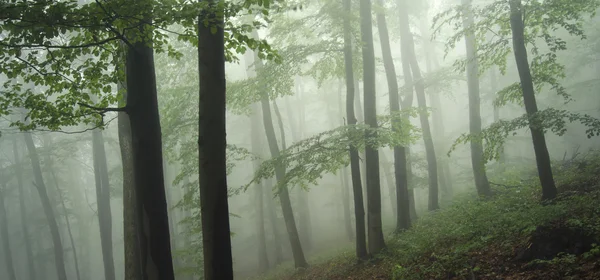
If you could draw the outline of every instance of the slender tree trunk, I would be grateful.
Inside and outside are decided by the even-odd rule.
[[[271,191],[264,193],[263,189],[271,190],[268,183],[263,186],[262,182],[255,187],[261,187],[262,200],[266,194],[266,210],[268,213],[273,234],[274,258],[275,258],[274,265],[280,264],[283,260],[283,252],[282,243],[280,240],[279,223],[276,212]],[[251,129],[252,145],[252,152],[256,154],[263,155],[263,150],[262,146],[264,139],[260,135],[259,131],[264,128],[261,123],[262,119],[260,103],[252,104],[253,113],[251,119],[252,125]],[[255,77],[256,73],[250,67],[251,63],[254,59],[253,54],[247,53],[245,58],[247,65],[246,73],[248,77]],[[254,162],[254,171],[258,170],[260,163],[258,162]],[[263,228],[264,226],[264,217],[263,219]],[[261,254],[259,248],[259,254]]]
[[[10,244],[10,238],[8,228],[8,220],[6,210],[5,201],[4,203],[5,196],[4,191],[5,193],[6,185],[4,181],[0,187],[0,232],[2,239],[5,263],[7,271],[8,276],[8,280],[17,280],[16,276],[13,260],[12,252]],[[0,178],[0,180],[4,180],[4,178]]]
[[[267,252],[266,239],[264,209],[264,191],[263,193],[264,186],[262,181],[254,186],[255,190],[256,200],[257,224],[257,232],[256,230],[258,245],[258,271],[261,273],[268,271],[269,264]],[[252,152],[257,155],[262,155],[260,131],[260,112],[257,104],[252,104],[252,115],[250,119],[251,125],[251,140]],[[253,163],[254,171],[258,170],[260,166],[260,162],[256,159]]]
[[[510,10],[510,22],[512,33],[513,45],[513,49],[521,84],[526,112],[530,119],[529,127],[531,132],[540,182],[542,187],[542,199],[547,200],[555,198],[557,194],[557,191],[553,177],[552,169],[543,129],[536,123],[534,123],[532,119],[538,111],[532,79],[526,50],[525,41],[522,5],[520,0],[509,0]]]
[[[342,208],[346,233],[347,236],[350,241],[354,240],[355,236],[352,226],[352,220],[350,210],[350,185],[348,181],[348,169],[345,165],[340,173],[341,181],[342,204]],[[338,89],[338,109],[341,116],[345,116],[343,101],[343,93],[344,81],[340,79],[340,83]],[[341,125],[345,125],[345,118]],[[334,119],[332,119],[333,124],[335,125]]]
[[[417,102],[420,109],[419,115],[425,148],[428,167],[429,189],[429,200],[428,209],[431,211],[439,208],[438,195],[438,180],[437,161],[428,119],[425,90],[421,73],[414,49],[414,42],[412,34],[409,27],[408,13],[406,9],[406,0],[399,0],[399,12],[402,44],[404,49],[403,58],[405,55],[414,79],[414,86],[417,98]]]
[[[53,178],[54,184],[61,203],[61,206],[63,210],[64,216],[70,243],[72,248],[73,254],[74,265],[77,279],[79,280],[81,279],[79,267],[79,260],[75,243],[72,232],[72,230],[69,218],[68,210],[65,204],[65,200],[63,196],[62,191],[59,186],[57,177],[54,170],[52,166],[49,167],[50,171]],[[48,162],[51,163],[51,161],[49,158]]]
[[[31,241],[29,233],[28,225],[27,208],[25,201],[25,195],[24,190],[22,166],[23,162],[19,154],[19,150],[20,148],[17,142],[17,138],[15,136],[13,139],[13,152],[15,167],[15,175],[17,179],[18,188],[19,196],[19,206],[22,230],[23,241],[25,246],[25,251],[27,259],[27,266],[28,274],[26,279],[36,279],[36,271],[33,258],[33,254],[31,245]]]
[[[54,248],[54,259],[58,280],[65,280],[67,279],[65,267],[64,254],[63,247],[56,218],[47,191],[43,178],[40,164],[40,160],[35,147],[31,133],[24,133],[24,140],[29,152],[29,156],[31,161],[35,183],[46,217],[49,226]]]
[[[413,106],[414,93],[413,78],[411,71],[409,56],[410,58],[410,47],[413,42],[409,27],[400,29],[401,53],[401,58],[402,70],[404,78],[404,85],[401,91],[404,93],[404,97],[400,103],[401,109],[406,110]],[[406,147],[407,169],[407,173],[409,204],[409,213],[412,221],[417,219],[415,204],[415,198],[412,179],[412,167],[410,157],[410,147]],[[400,14],[399,18],[400,22],[406,21],[408,25],[408,16],[404,17],[402,14],[407,8],[405,5],[404,0],[398,0],[399,14]],[[405,121],[409,121],[408,117]]]
[[[298,202],[298,225],[301,242],[305,250],[310,250],[312,243],[311,241],[312,231],[310,216],[310,211],[308,193],[307,191],[301,188],[297,188]],[[295,126],[295,120],[291,114],[291,110],[287,110],[290,118],[289,121],[292,134],[292,142],[300,141],[304,122],[304,112],[301,105],[299,110],[298,129]],[[277,117],[278,123],[280,130],[282,146],[283,150],[287,149],[286,145],[287,145],[282,117],[276,101],[273,102],[274,111]],[[300,97],[301,91],[297,91],[297,96]]]
[[[104,139],[101,131],[97,129],[92,131],[92,139],[94,171],[96,190],[98,221],[100,233],[100,238],[103,262],[104,266],[104,274],[106,280],[116,280],[115,275],[113,255],[112,228],[112,213],[110,203],[110,189],[104,143]]]
[[[358,259],[362,260],[366,259],[368,255],[366,241],[364,204],[362,186],[360,167],[360,162],[358,150],[355,146],[350,145],[349,150],[351,177],[354,200],[356,242],[356,254]],[[356,125],[357,121],[354,112],[355,93],[357,89],[355,82],[352,60],[353,55],[352,46],[352,37],[350,21],[348,17],[344,17],[343,34],[344,32],[344,51],[345,73],[346,88],[347,92],[346,99],[346,112],[348,121],[348,125]],[[348,16],[351,12],[352,0],[343,0],[343,9]]]
[[[301,244],[291,203],[288,187],[285,185],[279,187],[278,192],[283,214],[296,268],[304,268],[308,267]],[[280,151],[275,133],[269,100],[269,97],[266,92],[261,92],[261,104],[263,123],[271,156],[273,158],[280,156]],[[286,170],[280,166],[275,167],[275,173],[277,182],[283,182],[285,176]],[[254,55],[254,61],[257,72],[257,74],[262,66],[262,62],[256,53]],[[258,38],[258,36],[254,30],[254,36]]]
[[[363,67],[363,85],[365,123],[372,128],[377,128],[376,103],[376,94],[375,63],[372,28],[371,0],[360,0],[360,22],[362,45]],[[385,244],[382,227],[381,208],[381,199],[378,149],[366,144],[365,152],[367,188],[367,202],[368,242],[369,254],[375,255],[385,248]],[[377,133],[373,131],[367,131],[364,137],[371,138],[377,138]]]
[[[157,92],[152,42],[145,40],[133,40],[132,46],[128,47],[126,63],[127,111],[129,116],[132,140],[133,164],[137,210],[136,222],[141,261],[142,279],[174,280],[174,274],[170,243],[168,216],[164,184],[160,119],[158,112]],[[140,13],[140,30],[145,34],[149,32],[145,26],[152,23],[152,4],[145,0],[137,0]]]
[[[128,114],[124,112],[118,112],[118,136],[122,163],[123,191],[123,220],[124,242],[124,280],[142,280],[141,267],[141,261],[138,236],[136,231],[137,225],[136,217],[138,216],[135,189],[135,176],[133,168],[134,161],[132,152],[132,148],[131,128]],[[120,107],[126,106],[127,90],[122,90],[122,83],[117,84],[119,90],[123,95],[123,99],[119,102]]]
[[[481,132],[480,92],[479,79],[479,70],[475,37],[474,33],[469,31],[465,33],[465,41],[467,56],[467,68],[466,66],[469,100],[469,108],[470,134],[477,134]],[[481,141],[475,140],[470,141],[472,167],[477,191],[480,196],[489,197],[492,195],[485,168],[483,153],[483,147]],[[474,23],[473,16],[471,12],[471,0],[462,0],[462,4],[467,11],[463,16],[463,28],[468,31]]]
[[[434,110],[432,114],[434,145],[435,149],[446,149],[444,140],[446,136],[443,120],[443,111],[441,99],[441,94],[438,92],[430,92],[429,96],[431,101],[431,106]],[[438,156],[438,177],[442,194],[442,198],[450,202],[452,198],[452,183],[450,170],[447,156],[443,153],[442,156]],[[439,69],[439,63],[435,51],[436,50],[431,47],[430,34],[425,16],[421,21],[421,28],[423,36],[424,36],[423,43],[425,51],[426,67],[426,71],[429,73],[436,69]]]
[[[204,0],[210,8],[199,17],[198,32],[198,52],[200,92],[199,97],[199,136],[198,140],[199,158],[199,174],[203,248],[204,256],[204,280],[233,280],[233,265],[231,247],[226,167],[226,113],[225,109],[226,97],[224,36],[223,24],[224,18],[218,7],[218,2],[214,0]],[[212,23],[208,26],[202,23],[206,18]]]
[[[400,102],[397,78],[395,67],[392,56],[386,20],[385,16],[381,10],[377,10],[377,21],[385,71],[388,85],[390,109],[390,115],[392,115],[392,129],[395,131],[401,131],[400,122],[394,115],[400,111]],[[401,231],[409,228],[411,223],[409,209],[408,184],[407,165],[406,148],[401,146],[393,146],[394,162],[394,171],[396,194],[396,231]],[[380,5],[383,5],[383,0],[378,0]]]
[[[497,69],[493,66],[491,70],[490,68],[490,80],[491,90],[494,96],[495,96],[498,90],[497,81]],[[505,168],[505,161],[506,155],[505,157],[504,147],[502,147],[499,158],[498,162],[500,166],[499,172],[504,172]],[[493,105],[493,121],[497,123],[500,119],[500,107],[498,106]]]

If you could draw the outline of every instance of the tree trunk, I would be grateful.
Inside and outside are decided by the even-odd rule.
[[[428,209],[432,211],[439,208],[438,195],[438,182],[437,161],[428,119],[425,90],[421,73],[414,49],[414,42],[412,34],[409,27],[408,13],[406,9],[406,0],[399,0],[399,13],[402,43],[404,51],[403,55],[410,66],[417,98],[417,102],[420,109],[419,115],[425,148],[428,167],[429,189],[429,200]]]
[[[446,149],[444,140],[446,136],[443,120],[443,111],[440,93],[430,92],[429,96],[431,101],[431,106],[434,110],[432,114],[434,145],[434,149]],[[447,201],[452,201],[452,183],[451,174],[448,161],[448,156],[442,153],[442,157],[438,157],[438,176],[442,198]],[[425,16],[421,22],[421,28],[423,36],[424,36],[423,43],[425,51],[426,67],[426,71],[429,73],[440,68],[438,60],[436,56],[435,49],[431,49],[431,41],[426,38],[430,38],[430,34]]]
[[[156,83],[152,42],[145,40],[134,40],[133,46],[128,47],[126,65],[127,93],[127,112],[129,116],[132,140],[133,167],[137,208],[137,236],[139,237],[142,279],[174,280],[174,275],[170,244],[168,216],[164,185],[160,118],[159,120]],[[140,30],[148,32],[144,26],[151,23],[151,4],[144,0],[139,0],[141,16]]]
[[[345,228],[347,237],[351,241],[355,239],[354,234],[352,226],[352,220],[350,210],[350,185],[348,181],[348,169],[345,165],[340,173],[341,181],[342,206],[344,221]],[[341,116],[345,116],[343,101],[343,93],[344,81],[340,80],[338,91],[338,109]],[[340,125],[346,125],[345,120]]]
[[[263,193],[264,186],[262,181],[254,185],[256,198],[257,224],[257,230],[256,230],[258,245],[258,272],[263,273],[267,271],[269,267],[269,264],[267,252],[266,239],[264,211],[264,191]],[[252,152],[257,155],[262,155],[260,131],[260,112],[257,104],[252,104],[252,115],[250,119],[251,125],[251,140]],[[260,166],[260,162],[254,159],[253,164],[254,171],[258,170]]]
[[[304,268],[308,267],[301,244],[289,194],[288,187],[284,185],[279,187],[278,192],[283,214],[296,268]],[[273,158],[280,156],[280,151],[275,133],[269,100],[269,95],[265,92],[261,92],[261,104],[263,123],[271,156]],[[275,176],[278,183],[284,181],[286,170],[280,166],[275,167]],[[262,62],[258,57],[256,51],[254,54],[254,61],[257,72],[257,74],[262,66]],[[256,31],[254,31],[254,36],[257,37]]]
[[[274,202],[274,198],[272,194],[272,184],[267,183],[265,187],[266,190],[270,190],[266,194],[266,205],[270,223],[273,234],[273,241],[275,248],[275,265],[282,263],[284,259],[280,229],[280,223],[278,219]],[[268,183],[270,180],[267,180]]]
[[[13,261],[10,238],[8,228],[8,220],[5,206],[4,201],[5,196],[4,193],[6,186],[5,182],[2,182],[2,185],[0,187],[0,232],[2,239],[5,263],[7,271],[8,276],[8,280],[17,280],[14,266]],[[4,180],[4,178],[0,178],[0,180]]]
[[[137,213],[135,187],[135,180],[134,176],[132,147],[131,128],[128,114],[124,112],[118,112],[118,136],[122,163],[123,191],[123,220],[124,242],[124,280],[142,280],[141,269],[141,262],[138,235],[136,231],[137,225]],[[127,94],[127,90],[121,91],[122,83],[117,83],[119,91],[123,93],[123,100],[121,100],[119,106],[123,108],[126,104]]]
[[[473,32],[465,32],[465,41],[467,56],[467,68],[466,66],[469,101],[469,108],[470,134],[480,134],[482,129],[481,126],[479,71],[475,36]],[[475,181],[475,185],[479,196],[488,197],[492,195],[489,182],[486,173],[483,155],[483,147],[481,141],[477,140],[470,141],[472,167]],[[463,16],[463,28],[468,31],[474,23],[473,16],[471,12],[471,0],[462,0],[462,4],[467,11]]]
[[[491,91],[495,97],[498,90],[497,83],[497,69],[493,66],[491,70],[490,68],[490,81]],[[502,149],[500,153],[498,162],[500,166],[499,172],[504,172],[505,168],[505,161],[506,155],[505,157],[504,147],[502,147]],[[500,107],[498,106],[493,105],[493,121],[497,123],[500,119]]]
[[[375,255],[385,248],[385,244],[382,227],[381,208],[380,174],[379,169],[379,157],[377,148],[366,144],[365,152],[367,191],[367,202],[368,242],[369,254]],[[376,96],[375,62],[373,41],[372,26],[371,4],[370,0],[360,0],[360,24],[362,44],[363,68],[363,84],[365,123],[372,128],[377,128]],[[373,131],[367,131],[364,137],[371,138],[377,138],[377,133]]]
[[[407,160],[405,147],[399,146],[393,147],[394,161],[394,172],[396,192],[396,231],[401,231],[410,228],[410,222],[408,188]],[[395,67],[392,56],[386,19],[384,12],[378,9],[377,16],[377,24],[379,31],[380,42],[382,53],[384,66],[388,85],[390,109],[390,114],[393,116],[400,111],[400,103],[397,78]],[[399,121],[393,117],[392,120],[392,129],[399,132],[401,129]],[[383,1],[379,0],[379,4],[383,6]]]
[[[356,255],[359,260],[363,260],[367,258],[368,253],[366,243],[365,220],[365,216],[363,195],[361,178],[359,152],[355,146],[349,145],[349,152],[351,172],[351,177],[354,201],[356,241]],[[344,24],[343,28],[344,38],[344,52],[345,74],[346,88],[347,92],[346,99],[346,113],[348,121],[348,125],[356,125],[357,121],[354,112],[354,102],[356,99],[354,95],[356,91],[353,64],[352,38],[350,20],[348,17],[344,17]],[[343,6],[346,14],[351,14],[352,0],[343,0]]]
[[[100,234],[100,238],[105,279],[108,280],[115,280],[115,275],[113,253],[112,230],[112,213],[110,203],[110,189],[103,135],[99,129],[94,129],[92,132],[92,143],[93,153],[94,173],[96,189],[98,219]]]
[[[226,167],[226,93],[223,15],[219,10],[216,0],[204,0],[210,8],[199,17],[198,32],[199,91],[199,136],[198,140],[199,158],[199,174],[203,248],[204,280],[233,280],[233,265],[231,247]],[[203,23],[204,19],[209,19],[211,24],[207,26]],[[211,32],[214,28],[217,32]]]
[[[17,142],[17,138],[15,136],[13,139],[13,154],[15,167],[15,175],[17,180],[19,195],[19,206],[22,230],[23,242],[24,242],[27,260],[27,266],[28,274],[26,279],[37,279],[32,250],[28,227],[27,208],[25,201],[25,196],[23,182],[23,177],[22,166],[23,162],[19,154],[19,150],[20,148]]]
[[[547,200],[555,198],[557,194],[557,191],[553,177],[550,159],[546,143],[543,129],[537,123],[533,123],[532,119],[538,110],[536,102],[534,88],[528,61],[525,43],[523,16],[521,0],[509,0],[510,10],[510,22],[512,33],[513,45],[513,49],[521,84],[526,112],[530,119],[529,127],[531,132],[540,182],[542,187],[542,199]]]
[[[298,202],[298,207],[297,211],[298,215],[298,222],[299,234],[304,250],[310,250],[312,243],[312,230],[310,216],[310,209],[309,204],[308,191],[301,188],[297,188]],[[291,112],[291,108],[288,107],[289,116],[290,130],[292,133],[292,143],[301,140],[302,130],[305,121],[303,107],[301,105],[299,111],[298,128],[295,127],[295,120]],[[285,139],[285,134],[282,117],[276,101],[273,102],[274,111],[277,117],[280,130],[282,147],[283,150],[287,149]],[[297,91],[297,96],[300,97],[301,91]]]
[[[43,178],[40,163],[39,157],[36,150],[31,133],[24,133],[24,140],[29,152],[29,156],[31,161],[36,188],[38,192],[49,226],[54,248],[54,259],[58,280],[65,280],[67,279],[65,267],[64,254],[63,247],[57,222]]]

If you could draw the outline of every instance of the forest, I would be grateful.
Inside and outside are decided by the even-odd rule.
[[[600,0],[26,0],[0,0],[0,280],[139,280],[486,279],[600,279],[600,37]]]

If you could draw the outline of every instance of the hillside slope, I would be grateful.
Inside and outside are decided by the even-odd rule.
[[[365,263],[357,264],[352,251],[348,251],[328,260],[311,263],[311,268],[301,271],[288,270],[273,272],[260,278],[265,280],[278,279],[301,280],[334,279],[600,279],[600,232],[600,154],[593,153],[580,160],[573,160],[556,164],[555,175],[560,194],[557,199],[549,203],[540,203],[540,188],[535,178],[518,179],[520,174],[507,172],[495,177],[495,198],[488,201],[477,200],[468,195],[456,199],[453,205],[439,211],[425,215],[418,220],[411,230],[388,237],[388,250]]]

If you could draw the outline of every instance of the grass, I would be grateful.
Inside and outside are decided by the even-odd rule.
[[[524,183],[522,172],[508,171],[495,176],[495,198],[488,200],[475,199],[472,194],[465,194],[455,199],[453,204],[441,210],[421,216],[410,230],[388,237],[386,251],[363,263],[357,263],[353,251],[349,248],[326,258],[322,257],[311,261],[311,267],[305,270],[296,270],[284,266],[258,278],[263,280],[286,279],[292,280],[343,279],[600,279],[600,248],[593,243],[600,239],[600,154],[592,154],[586,158],[567,164],[571,167],[555,168],[555,177],[559,191],[559,197],[549,203],[540,203],[540,188],[535,178],[527,178]],[[543,237],[555,234],[548,241],[544,241]],[[586,238],[586,244],[581,243],[582,235]]]

